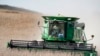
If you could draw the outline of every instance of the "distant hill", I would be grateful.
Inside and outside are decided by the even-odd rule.
[[[32,12],[41,14],[39,12],[33,11],[26,9],[17,7],[6,5],[0,5],[0,9],[5,9],[15,11],[28,12]]]

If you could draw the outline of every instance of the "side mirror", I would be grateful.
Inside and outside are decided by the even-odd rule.
[[[86,41],[88,41],[93,40],[94,36],[95,35],[91,35],[92,38]]]
[[[38,25],[40,25],[40,21],[38,21]]]
[[[94,35],[91,35],[92,39],[94,38]]]

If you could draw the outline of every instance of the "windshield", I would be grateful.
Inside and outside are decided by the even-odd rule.
[[[64,35],[64,22],[62,21],[50,21],[49,24],[49,35],[53,36],[51,37],[56,37],[61,38],[62,37],[63,39]]]

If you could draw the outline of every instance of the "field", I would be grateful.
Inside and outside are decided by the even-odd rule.
[[[23,50],[25,51],[12,50],[8,48],[7,49],[7,44],[11,39],[15,39],[18,40],[16,39],[21,40],[32,40],[36,39],[37,40],[41,40],[41,31],[39,26],[38,28],[37,22],[41,20],[41,26],[42,24],[43,19],[41,18],[41,14],[37,13],[24,12],[18,11],[13,11],[4,9],[0,9],[0,56],[25,56],[26,55],[27,56],[28,54],[31,55],[29,51],[25,50],[27,51]]]

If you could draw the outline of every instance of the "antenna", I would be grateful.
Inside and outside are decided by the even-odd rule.
[[[61,16],[61,14],[58,14],[58,16]]]

